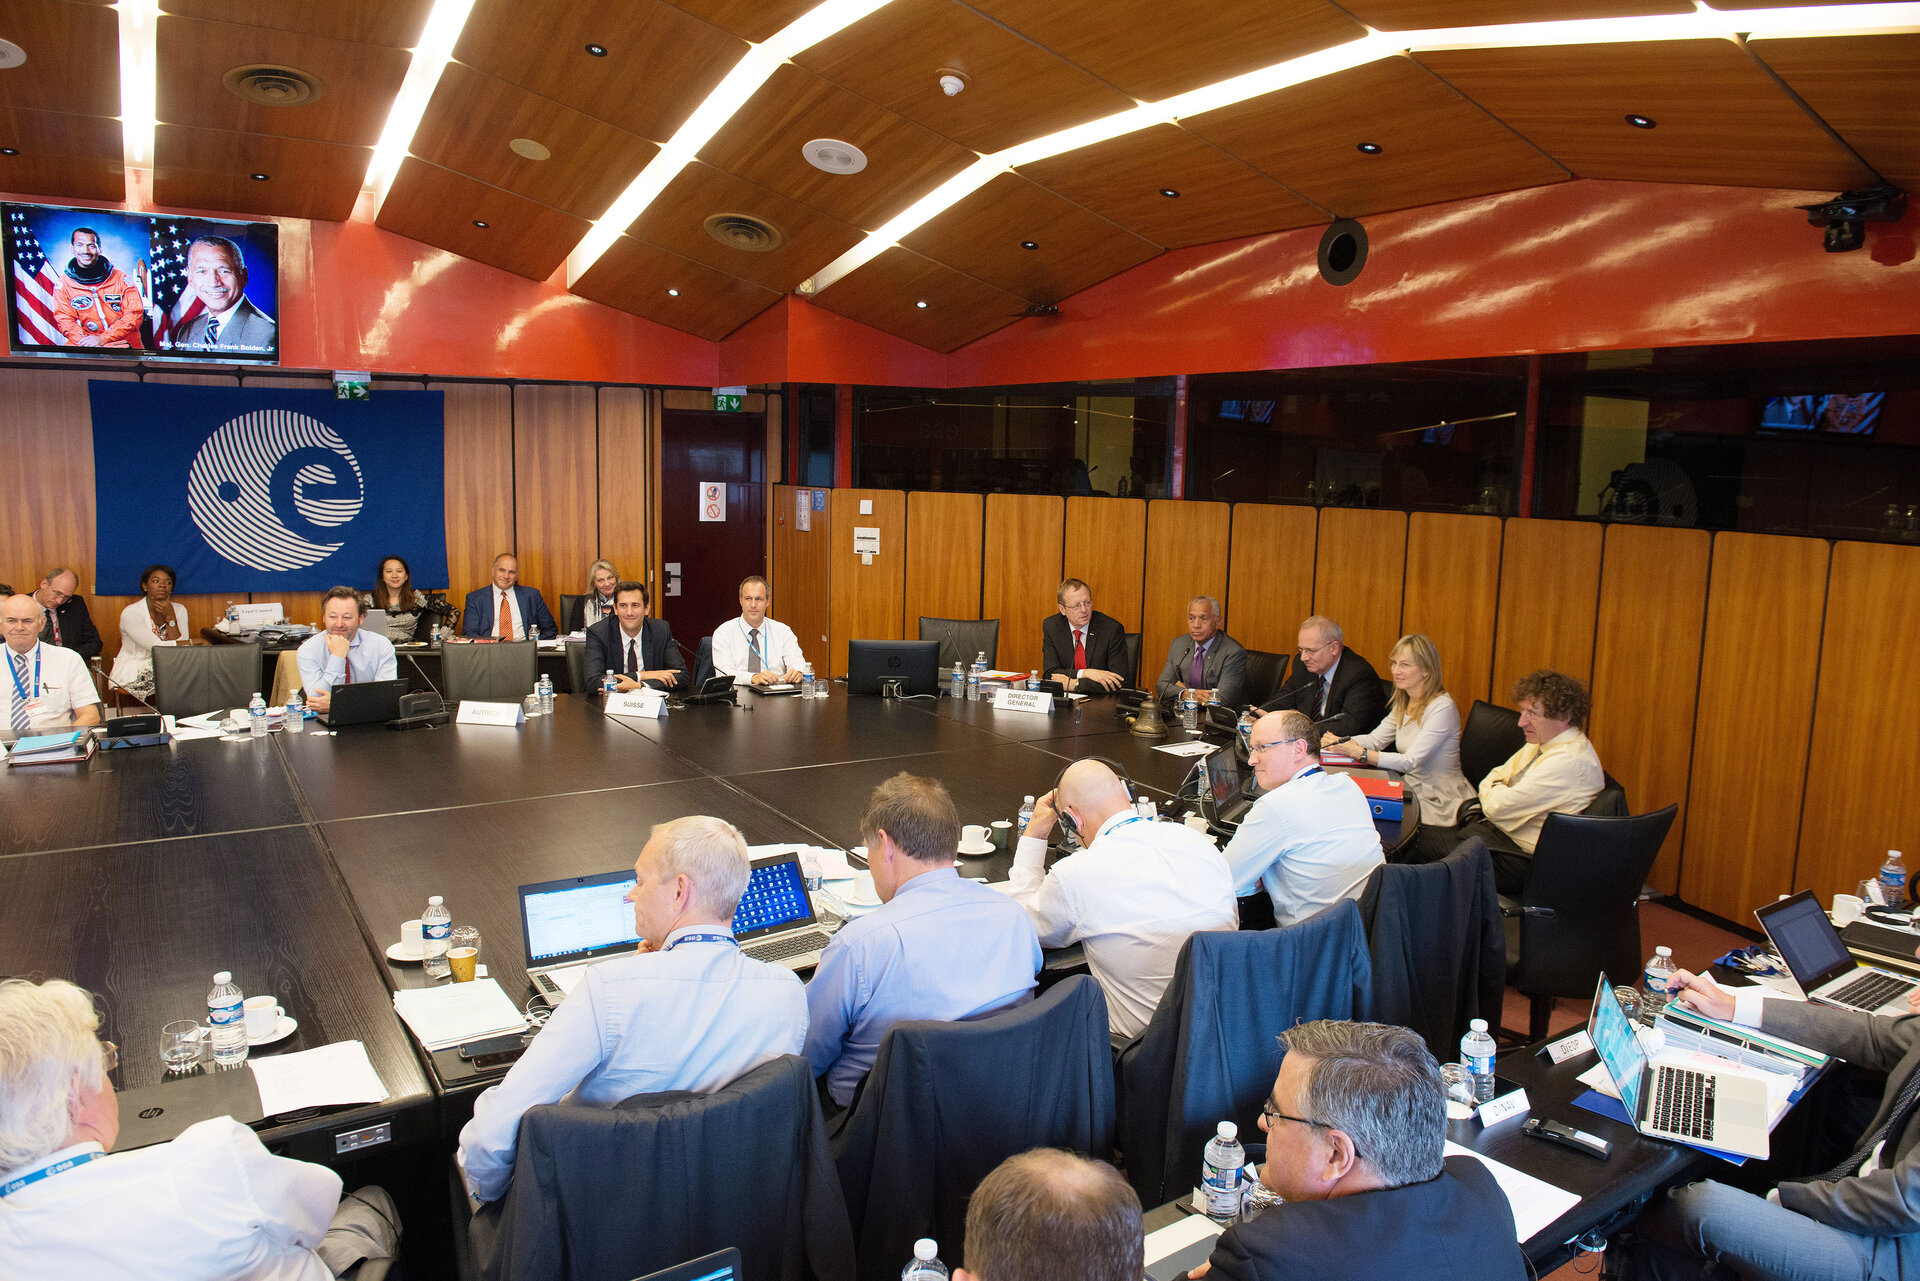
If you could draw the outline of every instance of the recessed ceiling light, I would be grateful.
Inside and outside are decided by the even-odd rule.
[[[508,143],[509,150],[520,157],[534,161],[545,161],[551,157],[551,151],[546,146],[535,140],[528,138],[513,138]]]
[[[1650,130],[1656,127],[1657,122],[1651,118],[1644,115],[1629,113],[1624,117],[1627,123],[1634,127],[1645,130]]]
[[[825,172],[836,174],[851,174],[860,172],[867,167],[868,159],[862,150],[852,143],[830,138],[818,138],[805,142],[802,153],[810,165]]]
[[[926,309],[928,306],[928,302],[922,300],[916,301],[915,306],[918,309]]]
[[[1357,143],[1357,148],[1361,153],[1369,155],[1377,155],[1382,153],[1383,149],[1381,144],[1370,142]]]
[[[254,181],[267,181],[271,177],[267,173],[261,172],[254,172],[249,174],[250,179]]]
[[[1159,194],[1167,198],[1179,198],[1181,194],[1178,190],[1169,187],[1159,189]]]
[[[487,229],[490,225],[486,220],[474,219],[472,225],[480,229]]]
[[[595,43],[590,43],[584,46],[586,52],[595,57],[607,57],[608,51],[605,46]]]
[[[26,60],[26,53],[22,47],[7,40],[0,40],[0,69],[6,69],[22,65]]]
[[[20,153],[17,148],[9,147],[0,147],[0,156],[16,156]]]
[[[680,291],[676,288],[668,288],[666,292],[671,297],[677,297],[680,295]]]
[[[1036,242],[1029,240],[1023,240],[1019,245],[1026,250],[1036,250],[1040,247]]]

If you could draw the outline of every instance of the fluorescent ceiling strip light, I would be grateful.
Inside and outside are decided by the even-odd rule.
[[[1687,13],[1388,32],[1380,34],[1405,50],[1414,51],[1585,45],[1691,39],[1729,39],[1740,33],[1753,36],[1865,34],[1920,30],[1920,4],[1904,2],[1860,5],[1805,6],[1779,9],[1716,9],[1704,6]]]
[[[413,49],[410,64],[371,159],[363,187],[372,192],[375,217],[384,202],[446,66],[452,61],[454,49],[476,0],[435,0],[418,45]]]
[[[154,164],[154,140],[156,125],[158,0],[120,0],[116,7],[119,30],[120,84],[120,117],[123,128],[123,156],[126,167],[149,168]]]
[[[797,54],[885,6],[892,0],[826,0],[747,52],[590,229],[568,256],[568,283],[578,280],[656,200],[662,191],[785,62]]]

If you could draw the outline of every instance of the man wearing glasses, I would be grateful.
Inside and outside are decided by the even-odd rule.
[[[1289,926],[1344,898],[1358,898],[1371,872],[1385,860],[1366,797],[1350,776],[1322,771],[1319,761],[1319,732],[1306,713],[1290,710],[1262,717],[1251,729],[1250,759],[1263,793],[1250,809],[1224,851],[1237,896],[1246,896],[1263,885],[1272,901],[1276,925]]]
[[[1290,709],[1301,711],[1324,732],[1331,732],[1344,739],[1372,731],[1386,716],[1387,696],[1374,666],[1358,654],[1345,649],[1342,628],[1332,620],[1318,615],[1307,618],[1299,629],[1297,656],[1286,681],[1259,710],[1266,713]]]
[[[1188,1274],[1211,1281],[1257,1281],[1261,1278],[1312,1277],[1319,1281],[1410,1275],[1445,1281],[1523,1281],[1528,1273],[1508,1201],[1486,1166],[1473,1156],[1444,1157],[1445,1103],[1438,1065],[1416,1033],[1384,1024],[1324,1021],[1301,1024],[1281,1034],[1283,1062],[1258,1124],[1267,1136],[1267,1156],[1259,1181],[1284,1201],[1222,1233],[1208,1263]]]

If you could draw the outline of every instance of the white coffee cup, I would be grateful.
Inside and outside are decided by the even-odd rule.
[[[861,872],[855,879],[855,897],[860,901],[869,903],[878,898],[873,876],[870,872]]]
[[[401,946],[405,950],[417,953],[423,949],[423,922],[417,918],[401,922]]]
[[[1863,901],[1859,896],[1848,894],[1835,894],[1832,899],[1831,914],[1836,925],[1844,926],[1857,920],[1863,915],[1864,907]]]
[[[1203,815],[1195,814],[1188,814],[1183,820],[1184,826],[1203,835],[1209,835],[1209,823]]]
[[[964,825],[962,829],[962,845],[976,847],[987,842],[988,828],[983,825]]]
[[[284,1010],[272,996],[254,996],[246,999],[243,1003],[244,1018],[247,1036],[251,1039],[258,1040],[271,1035],[277,1027]]]

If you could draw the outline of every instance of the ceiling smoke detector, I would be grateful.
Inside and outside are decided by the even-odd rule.
[[[943,68],[938,73],[938,83],[945,97],[956,97],[969,86],[969,79],[965,73],[956,70]]]
[[[26,60],[26,53],[20,46],[4,39],[0,39],[0,70],[8,69],[22,65]]]
[[[768,252],[778,247],[784,240],[783,234],[771,224],[747,214],[735,213],[720,213],[708,217],[703,224],[708,235],[723,245],[747,252]]]
[[[318,77],[297,68],[268,64],[252,64],[233,68],[224,75],[223,84],[234,95],[252,104],[273,107],[291,107],[309,104],[321,99],[324,87]]]
[[[866,168],[868,159],[862,150],[850,143],[832,138],[820,138],[806,142],[803,147],[803,154],[810,165],[825,172],[833,174],[851,174],[860,172]]]

